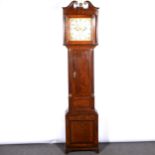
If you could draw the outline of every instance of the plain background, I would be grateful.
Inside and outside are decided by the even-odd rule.
[[[62,7],[67,6],[71,0],[0,0],[0,143],[28,143],[43,142],[48,143],[65,141],[65,113],[68,106],[68,89],[67,66],[67,48],[63,46],[63,26]],[[98,28],[99,44],[95,49],[95,83],[96,109],[99,114],[99,138],[100,142],[135,141],[146,141],[155,140],[155,67],[155,0],[91,0],[92,3],[100,8],[99,13],[99,24]]]

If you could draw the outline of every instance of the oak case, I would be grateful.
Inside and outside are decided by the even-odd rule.
[[[84,8],[82,4],[76,7],[74,6],[78,4],[76,1],[72,1],[68,6],[63,8],[64,24],[64,44],[68,49],[68,61],[69,93],[69,109],[66,115],[66,152],[80,150],[87,150],[98,151],[98,115],[94,107],[94,63],[94,49],[97,44],[97,24],[98,8],[94,7],[88,0],[84,3],[88,5],[88,8]],[[70,40],[70,27],[69,18],[92,18],[91,27],[91,40]]]

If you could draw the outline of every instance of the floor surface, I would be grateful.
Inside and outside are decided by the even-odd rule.
[[[99,155],[155,155],[155,142],[132,142],[128,143],[102,143],[99,145],[100,151],[98,154]],[[64,155],[64,144],[20,144],[18,145],[0,145],[0,155]],[[71,152],[67,154],[69,155],[97,155],[97,153],[89,151],[80,151],[78,152]]]

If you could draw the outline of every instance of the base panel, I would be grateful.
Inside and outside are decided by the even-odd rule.
[[[96,112],[94,111],[90,111],[92,112],[78,113],[67,113],[66,116],[66,152],[77,151],[85,151],[83,150],[89,151],[93,151],[98,152],[98,116]]]

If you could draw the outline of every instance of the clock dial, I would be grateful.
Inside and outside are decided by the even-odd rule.
[[[69,20],[70,30],[69,34],[70,38],[70,41],[90,41],[92,40],[91,27],[92,23],[92,19],[90,18],[70,18]]]

